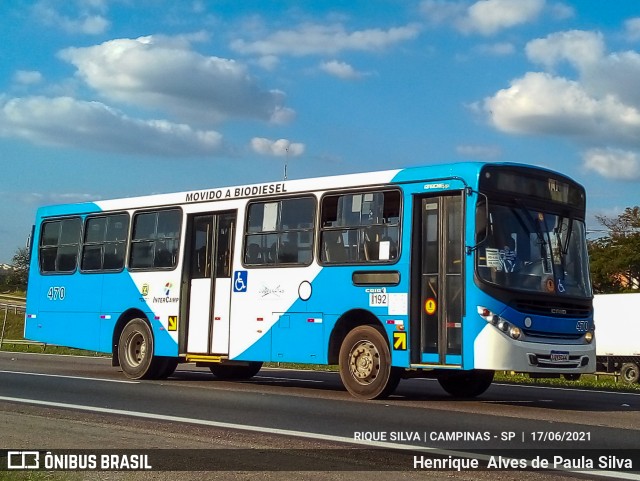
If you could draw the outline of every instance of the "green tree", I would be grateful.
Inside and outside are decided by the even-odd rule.
[[[622,292],[631,290],[633,285],[640,280],[640,207],[627,207],[623,213],[614,218],[603,216],[596,216],[597,220],[607,229],[607,234],[599,239],[589,241],[590,266],[593,285],[595,293],[605,293]]]
[[[26,290],[28,281],[29,263],[29,250],[26,248],[19,248],[14,255],[12,259],[13,269],[7,277],[6,284],[11,288],[18,290]]]

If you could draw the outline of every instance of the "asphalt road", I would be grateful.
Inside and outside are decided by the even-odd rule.
[[[282,479],[282,472],[303,474],[305,479],[351,479],[356,471],[365,472],[368,479],[557,479],[583,477],[584,459],[615,456],[614,463],[640,454],[640,395],[495,384],[476,400],[457,400],[446,395],[435,381],[419,379],[403,380],[394,396],[384,401],[357,401],[343,389],[337,373],[264,369],[249,382],[228,382],[215,379],[208,370],[184,365],[167,381],[130,382],[106,359],[8,353],[0,353],[0,449],[160,449],[164,459],[158,459],[159,451],[151,451],[156,467],[164,462],[173,470],[199,469],[212,475],[224,471],[226,480],[246,473],[241,479],[270,479]],[[414,453],[498,462],[541,456],[560,456],[572,466],[559,465],[560,472],[495,470],[458,472],[415,468]],[[640,480],[626,470],[608,466],[598,474]],[[400,444],[413,450],[411,456],[397,455]],[[95,479],[110,479],[118,473],[109,472]],[[232,449],[221,457],[219,449]],[[153,479],[163,479],[160,472]]]

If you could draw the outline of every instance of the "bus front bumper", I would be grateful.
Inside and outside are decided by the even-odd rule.
[[[474,369],[504,370],[528,373],[545,374],[573,374],[594,373],[596,368],[595,353],[595,343],[587,344],[559,344],[513,340],[491,325],[486,325],[476,339],[474,345]]]

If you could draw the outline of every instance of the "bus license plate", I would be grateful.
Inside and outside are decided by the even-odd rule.
[[[558,362],[569,361],[569,352],[561,351],[551,351],[550,356],[552,362]]]

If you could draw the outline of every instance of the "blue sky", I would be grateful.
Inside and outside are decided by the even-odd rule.
[[[0,262],[7,262],[26,239],[38,205],[94,200],[279,180],[288,154],[289,179],[465,160],[515,161],[551,167],[570,175],[588,188],[589,228],[598,229],[594,214],[615,215],[640,202],[640,10],[636,0],[601,1],[505,0],[251,1],[73,0],[5,1],[0,2],[0,166]]]

